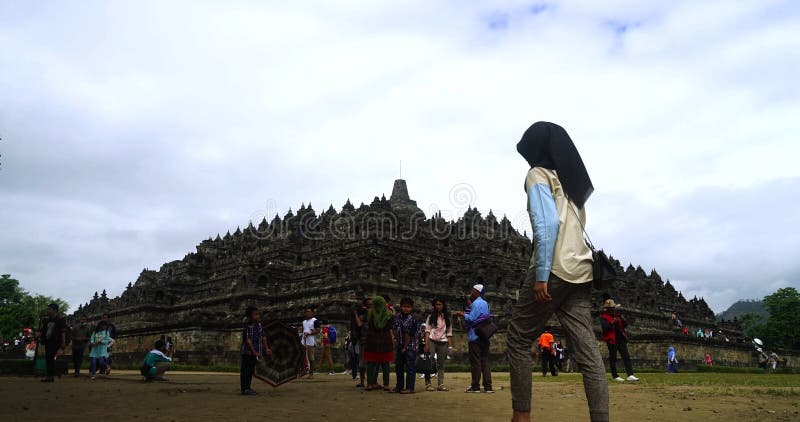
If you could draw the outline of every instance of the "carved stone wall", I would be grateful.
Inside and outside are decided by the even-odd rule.
[[[338,213],[332,206],[318,216],[310,204],[301,206],[296,215],[290,210],[283,218],[275,217],[222,236],[202,241],[191,254],[163,265],[157,271],[144,269],[119,297],[109,299],[104,292],[79,308],[75,315],[84,313],[96,320],[104,311],[110,314],[121,336],[114,353],[144,353],[161,333],[177,338],[179,351],[201,363],[234,363],[238,357],[239,333],[244,309],[251,304],[263,310],[265,319],[277,319],[297,326],[307,305],[313,307],[318,318],[336,325],[343,339],[351,311],[361,297],[388,294],[396,303],[404,295],[413,298],[421,315],[435,296],[445,299],[452,310],[462,309],[470,286],[478,282],[487,286],[487,299],[502,328],[491,350],[501,358],[504,351],[504,329],[529,264],[532,247],[529,238],[515,230],[507,218],[498,219],[490,212],[485,216],[471,207],[456,221],[446,221],[439,213],[427,218],[408,194],[404,180],[396,181],[390,199],[375,197],[372,203],[355,208],[348,200]],[[687,300],[654,270],[648,274],[640,267],[623,267],[615,260],[622,278],[610,295],[625,306],[629,316],[636,321],[632,330],[655,335],[672,335],[670,314],[675,311],[687,326],[720,329],[714,321],[714,315],[702,298]],[[736,324],[723,327],[732,336],[741,336]],[[602,303],[601,292],[593,292],[593,302]],[[553,319],[556,332],[559,324]]]

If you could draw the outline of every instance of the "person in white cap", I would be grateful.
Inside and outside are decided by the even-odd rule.
[[[602,339],[606,342],[609,355],[609,362],[613,379],[618,382],[631,381],[640,381],[634,374],[627,346],[628,339],[629,335],[626,329],[628,323],[618,310],[621,306],[617,304],[610,298],[604,301],[603,306],[603,310],[599,317],[602,331]],[[628,378],[624,379],[620,377],[617,371],[617,352],[621,356]]]
[[[468,340],[469,359],[471,368],[472,380],[470,387],[466,389],[466,393],[480,393],[481,376],[483,379],[484,393],[493,393],[491,374],[491,369],[488,359],[490,342],[488,338],[479,337],[474,327],[491,316],[488,303],[484,300],[482,296],[485,292],[485,287],[481,284],[475,284],[470,293],[470,298],[472,302],[469,314],[458,311],[452,313],[456,316],[462,316],[469,327]]]

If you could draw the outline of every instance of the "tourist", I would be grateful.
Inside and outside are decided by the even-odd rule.
[[[441,298],[436,298],[432,303],[433,306],[430,315],[427,317],[425,325],[425,334],[424,351],[436,359],[437,371],[437,391],[450,391],[444,384],[445,378],[445,365],[452,340],[452,324],[445,300]],[[430,374],[426,374],[426,390],[430,386]]]
[[[526,175],[524,188],[528,196],[528,208],[533,228],[534,252],[508,328],[508,355],[511,371],[513,421],[530,421],[532,374],[532,344],[555,312],[570,340],[570,354],[580,368],[592,421],[608,421],[608,388],[603,361],[596,342],[590,311],[592,273],[592,252],[585,243],[582,228],[585,217],[585,203],[594,189],[578,152],[565,130],[556,124],[538,121],[528,129],[516,149],[531,166]]]
[[[372,300],[368,298],[363,298],[360,306],[353,310],[350,324],[351,332],[354,337],[353,342],[356,348],[357,361],[353,369],[353,378],[355,381],[355,371],[357,366],[359,375],[359,383],[355,386],[358,388],[364,388],[365,381],[366,363],[364,359],[364,342],[366,327],[365,323],[367,318],[367,313],[372,307]]]
[[[765,370],[766,372],[767,368],[769,359],[768,353],[766,352],[761,348],[756,348],[757,352],[759,353],[758,362],[758,367]]]
[[[245,311],[246,322],[243,328],[241,350],[242,359],[240,371],[240,390],[242,395],[252,396],[258,394],[251,387],[252,378],[255,371],[255,366],[261,356],[265,354],[271,357],[272,352],[269,347],[263,331],[263,327],[260,321],[260,314],[256,307],[247,307]],[[309,309],[305,313],[308,316]]]
[[[418,322],[413,313],[413,300],[407,297],[403,297],[400,303],[400,312],[394,317],[395,343],[396,387],[392,391],[397,393],[406,394],[413,394],[415,389],[416,374],[415,365],[418,348]]]
[[[34,360],[34,359],[36,355],[36,341],[34,337],[30,337],[27,342],[25,349],[25,358],[28,360]]]
[[[72,329],[71,334],[72,357],[74,369],[74,376],[77,377],[79,376],[84,354],[92,332],[92,328],[90,324],[88,324],[86,315],[81,315],[79,318],[79,323]]]
[[[544,331],[539,338],[539,351],[541,355],[542,371],[543,377],[547,376],[548,366],[552,376],[557,376],[556,368],[555,367],[556,353],[554,345],[554,337],[546,327]]]
[[[356,377],[356,373],[352,368],[354,360],[352,355],[354,351],[351,332],[348,328],[343,344],[343,348],[345,355],[345,368],[344,375],[352,375],[354,381]]]
[[[779,361],[779,358],[776,352],[772,350],[769,354],[769,360],[768,364],[772,371],[776,371],[777,367]]]
[[[678,364],[677,355],[674,347],[670,346],[668,351],[667,368],[667,373],[678,373]]]
[[[381,390],[389,391],[389,363],[394,360],[392,330],[392,313],[387,306],[385,299],[381,296],[376,296],[373,300],[373,307],[367,312],[366,331],[364,341],[364,359],[367,365],[366,371],[367,379],[367,385],[364,391]],[[382,388],[377,381],[379,368],[383,374],[383,381]]]
[[[468,342],[469,358],[471,369],[472,381],[470,386],[465,391],[468,393],[481,393],[480,387],[481,377],[483,377],[484,393],[493,393],[491,374],[491,368],[489,364],[489,354],[490,340],[487,338],[479,337],[476,332],[475,327],[484,321],[491,317],[488,304],[482,296],[485,292],[485,287],[481,284],[475,284],[470,293],[469,313],[459,312],[454,312],[453,315],[462,316],[469,328],[468,335]]]
[[[43,324],[41,330],[41,340],[45,348],[46,374],[45,378],[40,381],[44,382],[54,382],[54,378],[56,371],[56,360],[59,356],[63,355],[66,347],[66,321],[59,313],[59,308],[57,304],[52,303],[47,306],[47,317],[43,320]]]
[[[701,339],[704,338],[704,333],[702,329],[703,328],[698,328],[696,333],[696,337]]]
[[[146,382],[157,381],[167,381],[163,376],[166,371],[170,369],[170,364],[172,361],[172,348],[168,348],[167,342],[160,339],[155,342],[153,349],[146,355],[139,372],[144,378]]]
[[[600,316],[600,320],[602,331],[602,337],[607,345],[609,356],[609,362],[613,379],[619,382],[640,380],[634,374],[627,346],[629,336],[626,329],[627,325],[627,321],[618,311],[619,305],[614,302],[613,299],[607,299],[603,304],[603,311]],[[626,379],[621,378],[618,374],[617,369],[617,351],[622,358],[627,375]]]
[[[321,369],[323,362],[327,362],[329,370],[328,375],[335,375],[334,366],[332,355],[330,337],[330,326],[327,324],[322,324],[321,329],[322,351],[320,357],[317,367]]]
[[[105,373],[107,375],[109,375],[111,371],[112,357],[112,351],[113,345],[116,340],[117,336],[117,331],[115,325],[111,322],[109,313],[103,313],[101,320],[106,322],[108,327],[108,331],[111,339],[111,341],[108,347],[107,365]]]
[[[713,366],[713,362],[710,354],[708,353],[706,353],[704,359],[704,364],[709,366]]]
[[[316,341],[315,336],[321,332],[321,324],[313,315],[313,311],[310,307],[305,309],[305,319],[302,324],[303,331],[302,336],[302,343],[305,349],[309,370],[308,379],[313,379],[315,367],[315,351]]]
[[[89,343],[90,351],[89,355],[90,361],[90,379],[95,380],[98,367],[101,374],[109,374],[107,360],[109,355],[108,350],[109,346],[113,341],[110,335],[108,323],[104,320],[101,320],[96,327],[90,337]]]
[[[555,343],[554,348],[556,355],[556,365],[558,369],[559,372],[563,372],[563,364],[565,357],[564,349],[560,341],[559,341]]]

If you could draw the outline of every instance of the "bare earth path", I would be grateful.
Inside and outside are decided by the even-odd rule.
[[[238,374],[187,372],[171,373],[169,383],[142,383],[134,371],[121,371],[92,382],[86,378],[65,377],[52,384],[44,384],[31,377],[0,377],[0,421],[43,421],[47,420],[114,421],[141,420],[186,421],[387,421],[391,420],[462,421],[507,421],[511,414],[507,374],[496,374],[494,394],[464,394],[463,389],[468,383],[468,374],[447,374],[451,392],[421,392],[407,396],[377,392],[364,392],[355,388],[349,377],[320,375],[313,380],[299,380],[276,389],[254,380],[259,397],[238,396]],[[779,387],[747,384],[739,385],[713,383],[698,385],[694,376],[690,385],[680,385],[680,376],[691,377],[696,374],[680,374],[663,383],[664,374],[642,374],[643,381],[639,384],[610,385],[612,420],[641,421],[800,421],[800,376],[784,375]],[[534,415],[536,420],[561,421],[588,421],[588,414],[579,375],[563,374],[552,381],[534,376]],[[761,377],[765,375],[736,375],[735,377]],[[424,383],[418,380],[418,391],[424,389]],[[728,374],[707,374],[712,377]]]

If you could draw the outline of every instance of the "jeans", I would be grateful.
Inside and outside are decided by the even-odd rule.
[[[437,370],[437,385],[441,387],[444,383],[445,377],[444,372],[444,368],[448,352],[448,342],[438,342],[429,340],[429,348],[431,356],[436,356]],[[425,374],[425,379],[426,385],[430,385],[431,378],[431,374]]]
[[[388,362],[376,363],[378,362],[367,362],[367,381],[368,385],[377,385],[377,380],[379,368],[383,373],[383,386],[387,387],[389,383],[389,368],[390,366]]]
[[[396,378],[396,389],[399,391],[404,390],[414,391],[416,376],[415,364],[417,355],[415,351],[411,350],[402,351],[402,349],[397,349],[395,352]]]
[[[242,392],[246,391],[251,389],[251,384],[255,368],[257,361],[256,356],[242,354],[242,360],[240,370],[240,387]]]
[[[74,368],[74,374],[79,375],[82,364],[85,348],[84,346],[79,348],[72,348],[72,360]]]
[[[98,367],[98,366],[102,369],[108,368],[107,357],[90,357],[90,375],[95,377]]]
[[[472,381],[471,384],[472,389],[480,389],[481,376],[483,378],[484,390],[492,390],[491,368],[488,361],[490,344],[488,339],[484,339],[478,338],[478,340],[468,342]]]
[[[350,363],[349,368],[351,371],[352,379],[354,380],[358,377],[359,363],[359,347],[356,343],[351,343],[348,348],[347,351],[349,358]]]
[[[609,355],[609,362],[613,379],[618,377],[617,364],[617,352],[618,350],[623,361],[627,375],[630,376],[634,374],[632,367],[630,358],[627,347],[627,342],[623,340],[622,341],[618,341],[616,345],[608,343],[607,344]]]
[[[519,299],[514,308],[508,331],[507,351],[510,366],[512,402],[513,410],[521,412],[531,412],[532,365],[533,357],[531,352],[533,340],[541,335],[547,322],[554,312],[566,332],[572,358],[579,366],[589,407],[591,421],[608,421],[609,416],[608,385],[606,373],[593,329],[593,321],[591,315],[591,283],[574,284],[566,282],[551,274],[547,290],[553,299],[544,303],[538,303],[534,295],[535,271],[530,269],[519,293]]]

